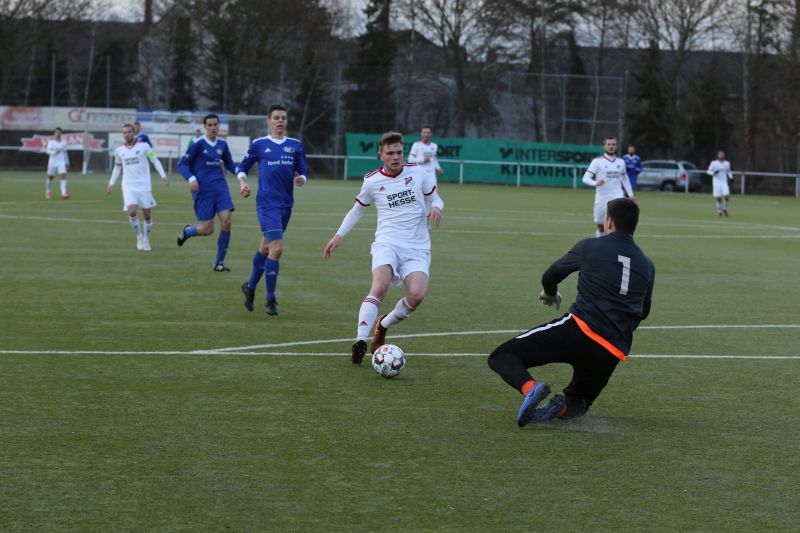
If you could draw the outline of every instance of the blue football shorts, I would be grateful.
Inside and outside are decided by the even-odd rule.
[[[257,206],[257,214],[262,234],[267,242],[282,239],[291,217],[292,208],[281,208],[265,206]]]
[[[194,201],[194,207],[197,220],[202,221],[212,220],[218,213],[228,210],[233,211],[235,208],[229,191],[218,191],[198,192]]]

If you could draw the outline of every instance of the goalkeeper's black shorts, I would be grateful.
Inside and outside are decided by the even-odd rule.
[[[509,340],[495,349],[489,357],[489,365],[510,385],[518,390],[532,377],[526,369],[553,363],[565,363],[573,366],[573,378],[564,390],[565,397],[579,397],[585,401],[588,408],[607,384],[619,361],[626,358],[625,354],[590,330],[582,320],[569,313],[562,317],[532,329]]]

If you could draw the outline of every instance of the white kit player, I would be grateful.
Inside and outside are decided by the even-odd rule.
[[[604,236],[604,224],[608,202],[615,199],[624,197],[623,191],[629,198],[635,202],[635,197],[628,177],[624,160],[616,157],[617,141],[615,137],[605,137],[604,142],[604,155],[596,158],[592,161],[582,180],[586,185],[596,187],[593,219],[596,225],[596,237]]]
[[[712,185],[713,189],[712,193],[716,203],[716,207],[717,217],[729,216],[728,209],[728,205],[730,197],[730,191],[728,181],[734,176],[732,176],[730,163],[726,160],[724,151],[718,151],[717,158],[710,163],[707,173],[712,176]]]
[[[445,171],[440,167],[438,159],[438,145],[431,141],[432,133],[432,129],[430,125],[425,125],[420,129],[421,141],[414,142],[409,153],[408,161],[416,164],[431,174],[437,173],[441,174]]]
[[[135,132],[132,124],[125,124],[122,129],[124,144],[115,149],[115,162],[111,177],[106,190],[110,195],[115,184],[122,173],[123,210],[127,210],[130,224],[137,238],[137,249],[142,251],[151,252],[150,239],[152,228],[151,208],[155,206],[156,202],[152,194],[150,167],[151,162],[161,178],[164,185],[168,185],[169,181],[160,162],[156,157],[150,145],[144,142],[135,140]],[[138,217],[137,209],[141,207],[144,218],[144,224],[142,229]]]
[[[439,225],[444,204],[437,191],[435,174],[431,174],[414,164],[403,164],[403,138],[400,133],[388,132],[383,135],[379,144],[379,156],[384,166],[366,175],[353,207],[346,215],[340,227],[324,248],[323,258],[330,259],[332,252],[374,202],[377,209],[377,228],[371,248],[372,262],[372,286],[359,311],[356,342],[352,346],[352,364],[361,364],[367,348],[367,342],[379,312],[379,306],[394,281],[397,285],[401,279],[405,287],[405,296],[398,301],[391,312],[377,320],[372,341],[372,352],[385,343],[386,332],[390,326],[406,318],[423,302],[428,286],[431,255],[427,218],[435,226]]]
[[[69,195],[67,191],[67,178],[66,174],[69,167],[69,163],[67,153],[67,145],[66,141],[62,140],[62,129],[58,126],[54,131],[54,138],[47,141],[46,152],[49,156],[48,161],[46,187],[45,197],[48,199],[52,198],[51,185],[55,175],[59,175],[60,179],[61,199],[68,199]]]

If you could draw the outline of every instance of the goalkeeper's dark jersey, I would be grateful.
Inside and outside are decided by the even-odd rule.
[[[556,294],[558,284],[574,271],[579,271],[577,300],[570,306],[570,312],[588,325],[590,329],[627,355],[630,351],[633,333],[641,321],[649,315],[655,275],[655,269],[652,262],[635,243],[631,235],[616,231],[599,238],[590,238],[579,242],[564,256],[552,264],[542,276],[542,286],[547,294]]]

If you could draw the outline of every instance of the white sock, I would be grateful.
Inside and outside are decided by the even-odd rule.
[[[51,188],[52,180],[48,178],[46,180],[46,192],[51,192]]]
[[[725,212],[727,210],[728,206],[728,202],[723,200],[722,204],[722,208]]]
[[[379,308],[381,301],[372,295],[368,295],[363,301],[359,311],[357,331],[357,340],[367,340],[371,338],[373,326],[378,314]]]
[[[132,216],[134,217],[129,217],[129,222],[134,232],[137,236],[137,238],[140,234],[140,228],[138,216]]]
[[[405,298],[401,298],[397,303],[394,309],[381,321],[381,325],[386,328],[387,328],[408,317],[416,308],[410,306]]]
[[[65,180],[60,180],[60,184],[61,192],[62,195],[66,195],[67,191],[67,181]]]
[[[144,226],[144,239],[149,240],[151,235],[153,223],[152,222],[152,218],[150,219],[145,219]]]

